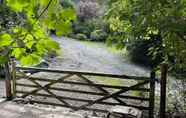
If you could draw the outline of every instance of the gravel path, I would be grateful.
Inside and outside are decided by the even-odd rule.
[[[119,54],[114,54],[109,51],[105,44],[101,43],[91,43],[94,45],[91,45],[87,44],[82,41],[75,40],[67,38],[58,38],[54,36],[52,38],[57,41],[60,45],[62,49],[62,55],[57,58],[53,60],[50,67],[53,68],[62,69],[67,70],[65,69],[76,70],[90,71],[99,72],[103,72],[108,73],[119,74],[138,75],[136,76],[143,75],[148,75],[148,70],[146,69],[133,64],[126,60],[125,57]]]

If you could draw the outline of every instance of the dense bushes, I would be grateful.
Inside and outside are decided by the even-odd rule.
[[[176,64],[176,60],[177,62],[175,55],[171,53],[172,54],[165,54],[165,49],[163,46],[161,38],[159,35],[151,35],[150,38],[151,39],[145,40],[140,39],[136,40],[132,40],[132,41],[127,43],[127,49],[129,53],[130,58],[133,62],[147,66],[152,67],[157,67],[161,62],[166,61],[169,65],[170,66],[169,70],[172,75],[179,79],[184,79],[186,76],[186,67],[185,69],[184,65]]]
[[[76,21],[73,25],[73,33],[76,34],[80,33],[84,34],[88,37],[90,37],[90,33],[95,29],[95,27],[94,23],[89,20],[88,20],[84,22],[78,21]]]
[[[147,66],[154,67],[161,63],[163,60],[163,50],[161,38],[157,35],[154,35],[149,39],[144,40],[140,39],[131,41],[133,42],[128,42],[127,47],[127,49],[129,53],[130,57],[132,61],[137,63],[146,65]]]
[[[91,31],[90,39],[96,41],[105,41],[107,37],[107,33],[105,31],[101,30],[96,30],[92,32]]]
[[[77,21],[73,24],[72,29],[72,31],[73,35],[82,34],[84,34],[87,38],[87,40],[96,41],[105,41],[107,37],[108,32],[107,30],[108,28],[106,27],[108,27],[106,23],[100,18],[98,19],[92,19],[88,20],[81,22],[83,21]],[[75,38],[74,37],[74,36],[72,37],[72,33],[70,36],[70,37]]]

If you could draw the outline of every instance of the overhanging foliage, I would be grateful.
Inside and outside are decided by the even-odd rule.
[[[55,41],[51,40],[48,34],[50,29],[51,30],[55,30],[57,36],[68,34],[71,30],[71,23],[76,17],[74,10],[69,8],[65,9],[60,5],[59,0],[4,0],[3,4],[1,4],[0,8],[2,8],[1,10],[4,10],[3,7],[5,8],[14,15],[19,17],[18,20],[12,20],[13,16],[9,14],[0,17],[3,18],[7,16],[12,16],[11,18],[6,20],[11,24],[14,24],[5,27],[6,22],[1,22],[0,41],[0,63],[4,63],[9,60],[7,59],[12,56],[16,58],[23,65],[33,65],[39,63],[43,56],[48,53],[52,51],[59,51],[60,47],[59,46]],[[3,14],[9,13],[6,11],[2,11],[5,13]]]

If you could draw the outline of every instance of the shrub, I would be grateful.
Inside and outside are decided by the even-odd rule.
[[[146,65],[150,67],[154,67],[161,63],[163,60],[163,53],[162,53],[163,51],[162,42],[159,36],[152,36],[151,39],[147,40],[141,40],[143,39],[135,40],[133,41],[128,43],[127,45],[127,49],[129,52],[130,57],[133,62]]]
[[[84,34],[78,33],[80,34],[76,34],[76,39],[83,40],[87,40],[87,36]]]
[[[76,39],[76,34],[72,33],[70,33],[69,32],[68,37],[75,39]]]
[[[96,41],[105,41],[107,37],[107,33],[101,30],[96,30],[92,32],[91,31],[90,39]]]
[[[90,37],[90,33],[95,29],[94,24],[89,21],[83,22],[78,21],[74,23],[73,26],[73,32],[74,34],[78,34],[79,33],[84,34],[88,37]]]
[[[84,34],[89,38],[91,38],[91,33],[95,31],[96,30],[100,30],[106,35],[108,29],[109,29],[107,24],[101,19],[90,19],[92,20],[87,20],[83,22],[81,21],[76,21],[73,25],[72,30],[74,31],[71,31],[75,34],[81,33]]]

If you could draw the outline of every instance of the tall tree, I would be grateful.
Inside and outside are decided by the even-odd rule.
[[[186,0],[110,0],[109,3],[110,8],[107,13],[106,16],[107,19],[110,24],[110,28],[115,32],[120,32],[120,34],[116,40],[120,43],[127,40],[127,41],[139,39],[142,39],[149,40],[151,35],[158,35],[161,37],[162,43],[162,47],[164,47],[163,54],[164,52],[164,60],[167,62],[169,57],[174,57],[174,62],[176,66],[183,70],[184,69],[186,68]],[[149,49],[156,56],[157,52],[156,51],[158,47]]]

